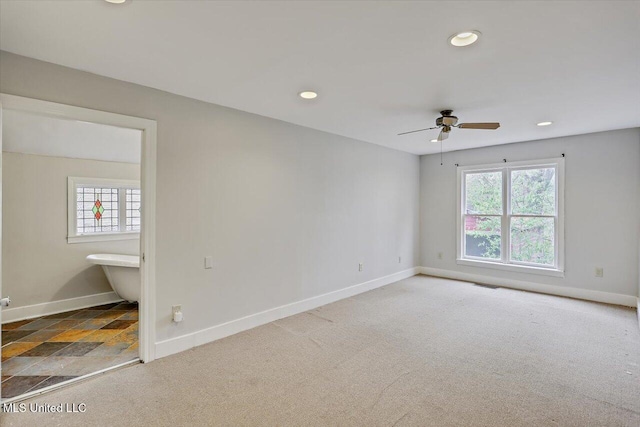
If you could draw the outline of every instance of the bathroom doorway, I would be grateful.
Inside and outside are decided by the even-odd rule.
[[[10,95],[0,94],[0,149],[3,223],[0,297],[11,297],[12,303],[0,311],[2,349],[0,393],[3,401],[13,401],[51,390],[108,370],[139,362],[150,362],[154,357],[155,175],[156,125],[154,121]]]

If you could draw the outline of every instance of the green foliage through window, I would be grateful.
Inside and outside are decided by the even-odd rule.
[[[509,232],[508,241],[510,245],[510,261],[546,265],[555,265],[555,217],[557,208],[556,197],[556,167],[540,167],[521,169],[505,169],[482,172],[469,172],[464,174],[465,185],[464,216],[464,256],[497,260],[501,259],[502,232]],[[509,224],[508,230],[502,230],[503,204],[503,173],[507,175],[511,215],[508,220]]]
[[[469,214],[502,215],[503,208],[502,203],[502,171],[495,171],[493,172],[471,173],[465,174],[466,184],[466,207],[465,212]]]
[[[511,170],[511,204],[512,214],[539,215],[555,215],[555,168],[541,168],[537,169]]]

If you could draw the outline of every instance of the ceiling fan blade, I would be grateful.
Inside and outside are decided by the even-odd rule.
[[[400,133],[397,135],[399,136],[407,134],[419,132],[436,129],[439,127],[437,125],[436,127],[432,127],[423,129],[416,130]]]
[[[458,128],[477,129],[481,129],[494,130],[499,128],[500,127],[500,123],[462,123],[457,126]]]
[[[449,135],[449,133],[448,132],[444,132],[444,130],[442,130],[439,135],[437,139],[438,142],[441,142],[447,139]]]

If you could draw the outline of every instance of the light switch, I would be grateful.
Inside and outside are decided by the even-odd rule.
[[[207,256],[204,260],[204,268],[207,269],[212,269],[213,267],[213,260],[211,256]]]

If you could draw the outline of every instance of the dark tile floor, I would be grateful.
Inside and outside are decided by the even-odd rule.
[[[2,398],[10,398],[129,361],[138,358],[138,304],[124,302],[110,304],[46,316],[2,325]]]

